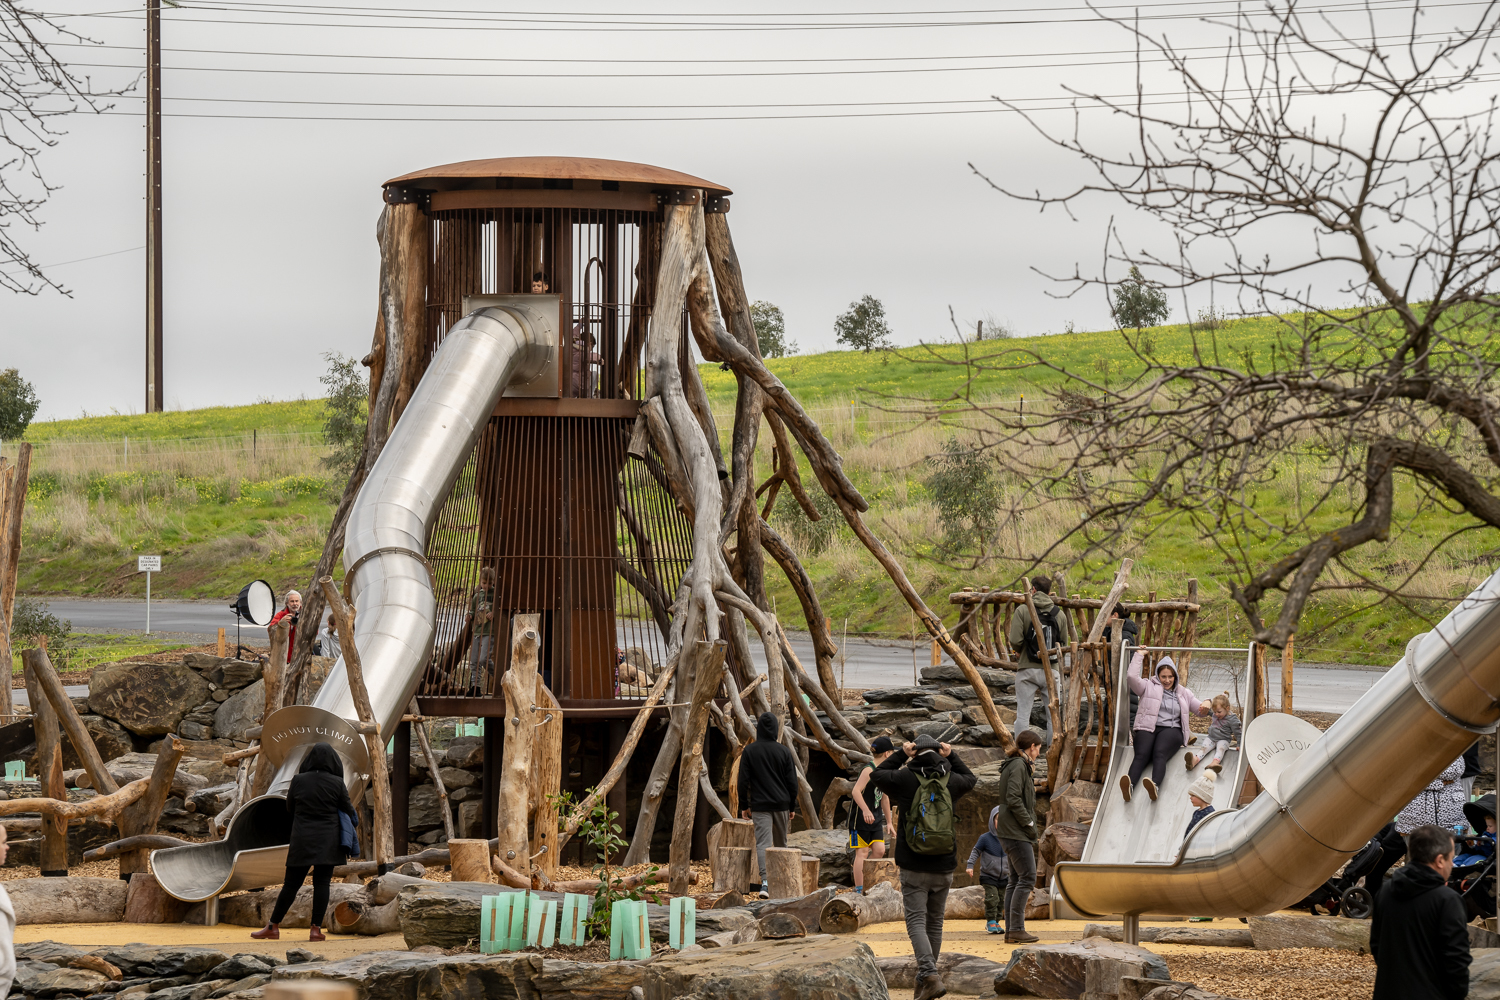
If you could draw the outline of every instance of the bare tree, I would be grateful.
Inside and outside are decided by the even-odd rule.
[[[40,229],[39,211],[57,188],[44,180],[39,161],[43,151],[57,144],[62,134],[55,120],[81,110],[104,111],[109,107],[98,102],[123,90],[97,91],[88,77],[76,77],[48,46],[60,40],[86,42],[90,40],[59,25],[45,14],[23,8],[11,0],[0,0],[0,251],[0,260],[11,266],[0,268],[0,287],[17,293],[36,294],[48,287],[67,294],[63,287],[45,275],[23,248],[15,231],[16,227]]]
[[[1165,224],[1173,252],[1128,251],[1112,222],[1103,267],[1142,267],[1180,295],[1232,292],[1238,316],[1274,316],[1278,328],[1269,356],[1236,349],[1217,323],[1191,330],[1191,356],[1166,357],[1152,340],[1121,333],[1138,360],[1139,376],[1111,384],[1055,364],[1042,352],[1012,349],[968,361],[976,369],[1027,371],[1053,382],[1050,413],[978,408],[977,441],[1004,470],[1029,509],[1065,504],[1072,525],[1036,561],[1105,554],[1148,539],[1166,523],[1186,523],[1233,568],[1232,593],[1261,641],[1282,647],[1314,593],[1337,589],[1370,592],[1378,600],[1450,597],[1417,593],[1416,574],[1468,531],[1500,526],[1500,440],[1495,393],[1500,201],[1494,91],[1486,89],[1500,15],[1494,3],[1474,9],[1472,26],[1433,33],[1420,3],[1397,12],[1367,4],[1354,32],[1327,16],[1305,17],[1295,4],[1274,4],[1226,22],[1231,42],[1213,59],[1192,58],[1134,22],[1116,22],[1139,43],[1138,76],[1164,65],[1183,95],[1180,105],[1127,101],[1076,93],[1078,105],[1103,107],[1130,120],[1135,141],[1124,148],[1090,144],[1085,118],[1059,134],[1026,117],[1048,141],[1083,160],[1092,180],[1059,194],[999,191],[1042,208],[1068,210],[1097,194],[1126,203],[1132,227]],[[1377,567],[1378,550],[1419,528],[1423,511],[1448,511],[1458,528],[1425,544],[1410,565]],[[1257,493],[1284,488],[1298,460],[1325,473],[1305,489],[1299,474],[1290,517],[1258,511]],[[1109,274],[1085,275],[1075,267],[1064,292],[1109,291]],[[1272,622],[1262,616],[1262,603],[1276,591],[1285,596]]]

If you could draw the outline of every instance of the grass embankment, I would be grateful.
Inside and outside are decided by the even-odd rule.
[[[227,599],[249,579],[267,578],[278,591],[304,584],[326,534],[336,490],[321,462],[321,400],[147,415],[96,417],[34,425],[26,439],[38,442],[20,586],[25,593],[139,597],[145,585],[134,569],[137,554],[161,553],[164,571],[152,578],[156,597]],[[1027,398],[1028,409],[1061,380],[1055,372],[1024,363],[1026,350],[1103,383],[1127,380],[1141,369],[1116,330],[871,353],[838,352],[773,360],[769,364],[821,422],[871,506],[869,521],[900,555],[917,588],[945,615],[948,593],[965,585],[1007,586],[1020,569],[1013,563],[989,563],[971,570],[949,569],[924,558],[942,531],[926,485],[927,459],[958,429],[902,411],[918,400]],[[819,552],[804,522],[779,508],[772,519],[799,547],[836,631],[907,633],[914,620],[880,568],[843,526]],[[1167,522],[1134,547],[1133,595],[1177,596],[1194,576],[1206,605],[1198,635],[1207,644],[1243,643],[1246,627],[1227,596],[1231,567],[1187,525]],[[1360,610],[1361,598],[1322,595],[1308,609],[1298,647],[1301,654],[1325,661],[1390,662],[1424,619],[1446,612],[1448,601]],[[1211,333],[1170,326],[1148,332],[1158,359],[1189,361],[1195,335],[1202,352],[1271,368],[1281,324],[1270,318],[1237,321]],[[1354,554],[1349,565],[1385,581],[1419,565],[1428,545],[1464,522],[1440,510],[1420,509],[1404,482],[1398,495],[1398,531],[1387,545]],[[1475,530],[1423,567],[1413,590],[1456,599],[1486,574],[1500,535]],[[1322,488],[1319,463],[1289,455],[1272,484],[1250,498],[1257,514],[1277,523]],[[1067,509],[1053,508],[1009,530],[1007,552],[1040,552],[1070,526]],[[712,364],[700,369],[726,436],[734,395],[734,377]],[[1107,586],[1113,565],[1087,564],[1070,572],[1072,590],[1098,594]],[[793,592],[771,571],[772,591],[783,619],[803,625]],[[986,373],[973,379],[964,357],[989,356]],[[1348,509],[1326,511],[1320,528],[1348,522]],[[769,468],[769,448],[764,445],[758,468]]]

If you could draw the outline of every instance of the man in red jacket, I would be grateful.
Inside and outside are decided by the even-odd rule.
[[[286,652],[288,663],[295,644],[297,622],[302,602],[302,597],[298,591],[292,590],[285,595],[285,608],[275,613],[268,626],[268,638],[272,633],[275,627],[283,618],[290,616],[291,622],[288,634],[287,648]]]

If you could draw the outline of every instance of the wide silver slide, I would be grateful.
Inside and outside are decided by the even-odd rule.
[[[391,736],[417,687],[433,646],[436,603],[424,550],[428,532],[506,387],[531,381],[555,366],[557,301],[556,296],[507,296],[504,303],[475,309],[448,332],[356,498],[345,535],[344,558],[348,591],[356,610],[355,642],[382,740]],[[232,818],[223,841],[152,852],[152,867],[164,890],[186,901],[207,900],[224,892],[279,884],[283,880],[289,823],[282,800],[310,745],[328,741],[343,757],[351,798],[358,802],[371,766],[353,724],[356,714],[342,657],[332,669],[312,705],[288,707],[272,714],[262,726],[262,749],[276,769],[268,793],[244,805]]]
[[[1494,731],[1500,712],[1500,573],[1494,574],[1464,600],[1431,632],[1414,637],[1402,658],[1358,702],[1275,778],[1275,796],[1266,790],[1244,808],[1213,812],[1183,840],[1186,815],[1174,831],[1139,814],[1186,794],[1169,779],[1161,801],[1153,804],[1139,793],[1129,810],[1102,803],[1082,860],[1057,865],[1053,891],[1062,908],[1087,917],[1158,915],[1244,916],[1268,913],[1295,903],[1331,875],[1380,828],[1483,733]],[[1120,799],[1117,771],[1129,761],[1130,746],[1122,737],[1116,738],[1105,802]],[[1152,830],[1159,843],[1131,854],[1116,845],[1138,843],[1134,825]],[[1243,761],[1223,789],[1236,789],[1244,777]]]

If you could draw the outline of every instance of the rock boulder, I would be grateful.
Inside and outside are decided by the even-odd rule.
[[[841,830],[802,830],[789,835],[786,843],[790,847],[800,849],[805,857],[815,857],[819,860],[818,881],[820,887],[831,884],[852,885],[852,854],[848,848],[848,834]]]
[[[1327,948],[1369,953],[1370,921],[1339,917],[1271,915],[1249,918],[1249,929],[1256,950],[1276,950],[1286,948]]]
[[[766,941],[668,955],[644,965],[646,996],[677,997],[693,994],[706,998],[784,997],[802,1000],[839,1000],[886,997],[887,987],[868,945],[846,936],[813,935],[801,938]]]
[[[160,736],[174,730],[188,712],[209,698],[209,683],[195,671],[179,663],[127,663],[117,662],[95,667],[89,685],[89,704],[94,713],[110,718],[137,735]]]
[[[246,730],[261,724],[265,703],[265,687],[263,678],[243,688],[218,705],[214,715],[213,733],[220,738],[239,740],[247,739]]]
[[[1146,949],[1095,937],[1062,944],[1022,946],[1015,949],[1007,965],[994,979],[994,991],[1000,995],[1025,995],[1053,998],[1079,998],[1086,988],[1088,963],[1092,959],[1104,958],[1129,963],[1139,963],[1145,966],[1147,977],[1165,982],[1171,979],[1165,961]]]
[[[70,876],[65,877],[12,880],[6,887],[15,911],[17,924],[117,922],[123,918],[128,892],[127,883],[117,878]]]
[[[975,956],[945,951],[939,956],[938,967],[949,993],[975,995],[989,994],[993,991],[996,978],[1004,969],[1004,964]],[[884,978],[888,989],[912,990],[916,987],[917,969],[915,959],[911,956],[877,957],[876,963]]]

